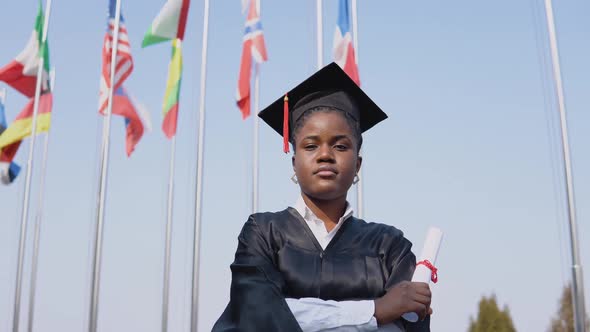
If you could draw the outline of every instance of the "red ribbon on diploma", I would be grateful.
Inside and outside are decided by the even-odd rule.
[[[437,283],[438,279],[437,272],[438,271],[436,267],[428,260],[422,260],[417,263],[416,266],[420,265],[424,265],[425,266],[429,269],[431,270],[431,278],[432,282]]]

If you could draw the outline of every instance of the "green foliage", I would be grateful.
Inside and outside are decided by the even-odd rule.
[[[548,331],[551,332],[574,332],[573,315],[573,307],[571,285],[569,284],[564,287],[561,298],[559,302],[560,306],[556,315],[551,321],[551,325]],[[587,316],[586,323],[586,330],[590,329],[590,324]]]
[[[503,310],[500,310],[497,304],[496,297],[492,294],[488,299],[484,295],[479,303],[479,310],[476,319],[470,318],[470,324],[468,332],[516,332],[507,306],[504,306]]]

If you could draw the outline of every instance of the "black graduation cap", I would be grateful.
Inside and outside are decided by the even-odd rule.
[[[289,133],[292,126],[307,110],[321,106],[335,108],[346,112],[359,122],[361,131],[364,132],[388,117],[335,62],[334,62],[321,69],[263,110],[257,115],[284,138],[284,149],[285,153],[289,152]]]

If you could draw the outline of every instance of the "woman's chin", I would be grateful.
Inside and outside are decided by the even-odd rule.
[[[305,192],[305,194],[311,198],[324,201],[333,200],[340,198],[343,196],[346,196],[347,191],[344,191],[340,189],[327,187],[323,187],[325,188],[317,188],[313,191]]]

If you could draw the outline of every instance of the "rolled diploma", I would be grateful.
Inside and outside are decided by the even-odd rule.
[[[434,266],[436,266],[436,260],[442,239],[443,235],[442,231],[435,227],[429,227],[419,261],[427,260]],[[417,265],[412,278],[411,282],[423,282],[428,283],[431,281],[432,271],[424,265]],[[417,313],[413,312],[409,312],[402,315],[404,319],[410,322],[417,322],[419,317]]]

